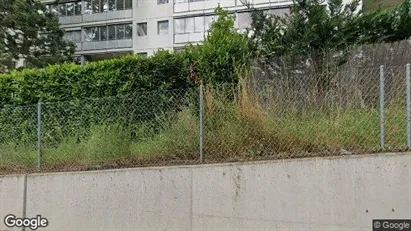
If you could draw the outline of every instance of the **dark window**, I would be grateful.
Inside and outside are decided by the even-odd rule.
[[[89,42],[93,40],[94,35],[93,34],[93,28],[84,28],[84,40],[85,42]]]
[[[115,40],[116,38],[116,26],[112,25],[108,26],[108,39],[111,40]]]
[[[125,0],[125,9],[132,9],[132,0]]]
[[[108,5],[109,5],[109,9],[110,11],[114,11],[115,9],[115,4],[116,6],[115,1],[116,0],[109,0]]]
[[[67,16],[74,16],[75,12],[75,4],[73,3],[68,3],[66,4],[67,10]]]
[[[93,28],[92,29],[93,41],[98,41],[100,40],[99,31],[99,27],[95,27]]]
[[[99,13],[99,0],[92,0],[92,7],[93,11],[91,12],[95,13]]]
[[[100,12],[104,12],[108,11],[108,0],[100,0]]]
[[[58,5],[59,7],[59,16],[66,16],[67,15],[66,12],[66,4],[60,4]]]
[[[81,15],[82,13],[82,2],[76,2],[75,5],[75,15]]]
[[[54,13],[54,14],[58,15],[59,14],[58,10],[59,11],[58,5],[54,4],[52,5],[50,5],[50,12]]]
[[[84,0],[84,5],[85,3],[84,9],[85,7],[85,12],[83,13],[87,14],[91,14],[92,12],[92,0]]]
[[[106,26],[102,26],[101,28],[100,26],[100,40],[103,41],[107,40],[107,28]]]
[[[167,0],[157,0],[157,4],[166,4],[170,2]]]
[[[116,26],[117,28],[117,39],[124,39],[125,35],[125,30],[124,25],[118,25]]]
[[[124,0],[117,0],[117,5],[116,9],[119,10],[124,10]]]
[[[132,39],[132,33],[133,35],[132,30],[133,32],[132,24],[129,24],[125,25],[125,38],[128,39]]]

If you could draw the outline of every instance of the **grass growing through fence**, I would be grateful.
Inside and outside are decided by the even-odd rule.
[[[251,94],[246,84],[242,82],[233,101],[209,89],[205,91],[205,158],[206,162],[246,160],[265,158],[289,158],[311,156],[340,154],[341,148],[354,153],[368,153],[380,151],[379,128],[380,124],[378,108],[352,108],[327,111],[313,108],[309,110],[299,111],[279,102],[271,103],[269,110],[265,110],[260,106],[258,96]],[[95,125],[86,138],[79,140],[75,137],[67,137],[56,145],[44,145],[43,154],[43,167],[49,170],[67,170],[86,169],[90,166],[109,167],[152,165],[180,162],[193,163],[199,160],[199,122],[197,111],[187,107],[176,114],[171,120],[165,121],[160,132],[153,132],[149,125],[142,124],[137,132],[118,124]],[[12,143],[0,144],[0,171],[34,170],[37,162],[37,152],[34,144],[30,146]],[[404,107],[389,104],[386,110],[386,150],[402,150],[405,145],[405,120]],[[138,134],[133,136],[133,132]]]

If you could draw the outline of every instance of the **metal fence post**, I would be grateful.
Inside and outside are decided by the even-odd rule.
[[[42,115],[41,117],[42,111],[42,105],[40,101],[37,105],[37,143],[38,161],[38,169],[41,169],[42,161],[42,142]]]
[[[411,149],[411,68],[410,64],[407,64],[406,67],[406,95],[407,113],[407,148],[410,149]]]
[[[199,146],[200,150],[200,163],[203,163],[203,158],[204,158],[203,154],[204,150],[204,117],[203,119],[204,113],[204,91],[204,87],[202,82],[201,82],[199,91],[199,111],[200,135],[200,142]]]
[[[386,149],[385,148],[385,117],[384,113],[385,109],[385,98],[384,79],[384,67],[382,64],[380,67],[380,145],[382,150]]]

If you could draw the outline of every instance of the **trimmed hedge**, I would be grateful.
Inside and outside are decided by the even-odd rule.
[[[124,57],[119,59],[113,59],[90,63],[83,67],[79,65],[72,64],[56,65],[41,69],[29,69],[9,74],[0,74],[0,107],[7,105],[24,105],[35,104],[38,102],[50,102],[71,100],[85,98],[96,98],[131,94],[137,91],[166,90],[168,89],[185,88],[192,86],[188,78],[188,72],[185,64],[183,55],[160,51],[154,56],[147,58],[133,55]]]

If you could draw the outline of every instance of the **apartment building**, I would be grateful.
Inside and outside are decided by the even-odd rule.
[[[247,28],[251,22],[249,10],[245,5],[243,0],[78,0],[70,1],[60,0],[57,5],[54,0],[42,0],[47,6],[49,10],[58,14],[60,22],[66,33],[66,39],[73,41],[77,45],[76,56],[81,57],[82,62],[106,59],[132,53],[150,56],[160,49],[175,51],[181,50],[187,42],[196,43],[201,43],[205,37],[212,21],[216,19],[214,11],[218,4],[236,15],[236,27],[240,30]],[[289,11],[292,0],[248,0],[248,4],[255,8],[265,9],[276,15],[283,15]]]

